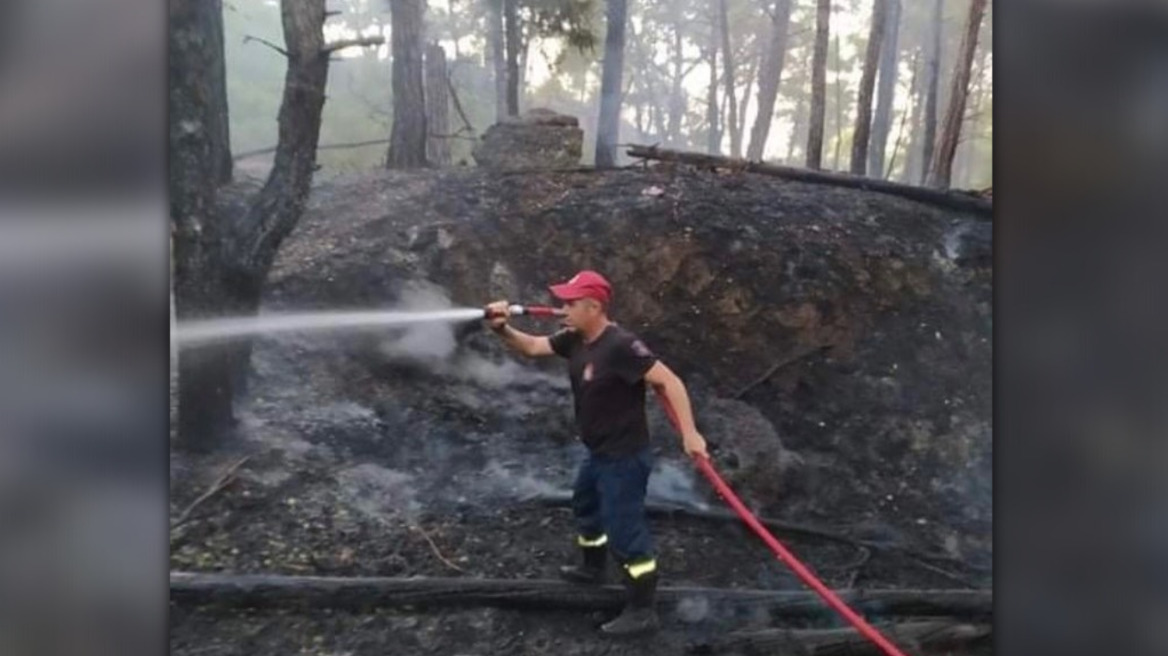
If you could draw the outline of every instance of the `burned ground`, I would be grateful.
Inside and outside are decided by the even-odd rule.
[[[472,171],[364,175],[319,186],[309,216],[285,246],[269,285],[267,308],[476,305],[496,296],[529,302],[546,301],[543,284],[587,265],[604,271],[617,286],[616,319],[637,331],[692,384],[700,426],[715,449],[715,461],[750,504],[769,516],[946,557],[931,561],[794,536],[784,540],[833,587],[922,588],[990,586],[990,316],[989,223],[898,198],[762,178],[660,169],[647,171],[493,175]],[[338,336],[263,338],[257,342],[240,440],[230,450],[210,456],[171,455],[172,520],[178,517],[232,465],[248,457],[223,489],[197,505],[171,536],[172,570],[348,576],[548,578],[572,549],[570,515],[540,500],[568,489],[580,448],[572,438],[569,391],[559,362],[517,362],[474,324]],[[178,654],[549,653],[674,654],[720,632],[773,626],[773,618],[714,609],[695,621],[691,608],[663,608],[666,630],[651,642],[614,647],[594,635],[588,614],[485,609],[355,612],[231,611],[173,606],[171,649]],[[739,524],[677,516],[653,518],[665,585],[777,589],[800,588],[794,576]],[[650,411],[658,463],[650,498],[695,509],[721,507],[685,460],[658,408]]]

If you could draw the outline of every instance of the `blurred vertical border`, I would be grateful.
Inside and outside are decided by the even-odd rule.
[[[158,654],[165,650],[167,605],[167,340],[168,223],[166,215],[166,4],[147,0],[6,0],[0,9],[0,655]]]
[[[1168,654],[1168,320],[1168,3],[1162,1],[1002,0],[995,6],[997,130],[996,295],[996,528],[997,652],[1009,656],[1037,654]]]

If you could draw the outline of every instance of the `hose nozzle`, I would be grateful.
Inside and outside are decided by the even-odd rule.
[[[515,304],[508,307],[508,312],[510,316],[552,317],[562,315],[562,311],[552,307],[535,305],[529,306]],[[485,311],[485,318],[489,319],[495,316],[491,311]]]

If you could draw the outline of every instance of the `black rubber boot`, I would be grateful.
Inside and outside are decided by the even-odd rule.
[[[657,574],[654,572],[645,574],[635,579],[628,579],[629,600],[621,615],[600,627],[601,633],[613,637],[631,637],[651,634],[659,631],[659,621],[654,607],[658,580]]]
[[[604,546],[598,547],[581,547],[582,559],[582,564],[562,566],[559,571],[561,578],[569,582],[588,585],[604,585],[606,577],[606,568],[608,557],[608,549]]]

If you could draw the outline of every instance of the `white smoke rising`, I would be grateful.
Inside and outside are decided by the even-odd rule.
[[[385,340],[381,345],[382,352],[390,357],[417,360],[446,360],[455,352],[457,345],[451,323],[436,322],[415,324],[408,327],[394,338]],[[415,282],[405,289],[401,296],[399,309],[412,312],[439,311],[450,309],[452,305],[446,293],[441,288],[427,283]]]
[[[708,505],[697,492],[693,472],[689,469],[683,469],[673,462],[659,461],[650,476],[648,484],[647,500],[651,502],[663,502],[685,506],[703,510],[708,510]]]

